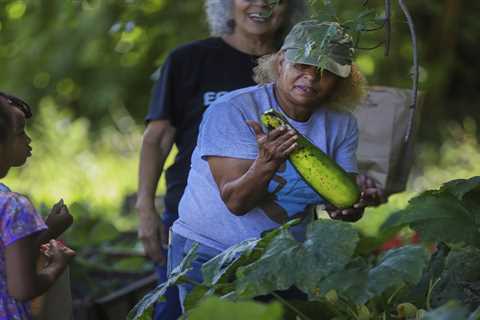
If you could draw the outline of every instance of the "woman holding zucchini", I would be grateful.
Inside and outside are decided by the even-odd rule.
[[[142,147],[141,155],[137,206],[139,217],[139,236],[143,243],[145,252],[158,266],[157,271],[161,282],[165,281],[165,251],[168,241],[168,230],[173,222],[178,216],[178,204],[185,188],[190,167],[190,160],[196,141],[199,123],[206,108],[219,97],[230,91],[256,84],[253,80],[253,69],[259,56],[275,52],[281,45],[283,38],[294,23],[306,15],[306,0],[205,0],[206,13],[212,37],[190,43],[177,48],[166,59],[161,69],[153,90]],[[161,221],[154,204],[155,194],[164,163],[174,143],[179,150],[174,163],[166,172],[166,183],[165,208]],[[155,319],[176,319],[174,292],[167,293],[167,310],[164,303],[157,306]]]
[[[294,218],[299,218],[302,222],[291,230],[300,241],[307,223],[314,217],[312,207],[321,204],[326,205],[331,218],[353,221],[360,219],[366,206],[378,204],[382,192],[371,185],[358,191],[358,195],[345,202],[339,207],[332,207],[312,183],[306,179],[305,171],[316,170],[309,162],[297,165],[291,156],[305,149],[306,141],[331,159],[334,164],[329,164],[321,171],[315,171],[314,177],[331,188],[341,188],[345,181],[326,178],[336,165],[334,177],[339,173],[354,181],[357,170],[355,154],[358,141],[358,130],[355,118],[349,111],[360,101],[364,92],[364,79],[353,62],[353,40],[338,23],[330,22],[320,22],[312,20],[299,23],[291,30],[278,53],[262,58],[256,70],[256,79],[260,85],[237,90],[226,95],[212,104],[201,122],[197,145],[192,156],[192,164],[187,186],[179,206],[179,218],[172,227],[173,234],[169,259],[169,268],[173,268],[179,264],[195,241],[200,244],[190,277],[201,283],[201,265],[225,249],[246,239],[260,237],[262,233]],[[275,128],[264,116],[273,114],[285,121]],[[181,299],[191,289],[188,285],[180,286]],[[335,193],[327,198],[335,204]]]

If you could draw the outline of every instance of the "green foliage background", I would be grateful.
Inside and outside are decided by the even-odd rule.
[[[76,261],[81,267],[72,271],[81,272],[93,263],[118,269],[141,270],[144,260],[120,261],[118,266],[100,254],[87,261],[83,259],[90,249],[109,251],[121,232],[135,230],[137,216],[122,214],[126,195],[136,191],[138,161],[144,117],[149,101],[153,75],[173,48],[183,43],[208,36],[208,30],[203,11],[203,0],[0,0],[0,90],[14,93],[32,104],[35,115],[28,125],[33,141],[33,156],[24,168],[12,170],[5,181],[13,190],[28,194],[44,214],[59,198],[64,198],[75,216],[76,222],[69,239],[74,248],[84,248]],[[416,23],[421,65],[420,88],[425,94],[416,163],[407,192],[392,196],[387,204],[367,211],[365,217],[355,225],[365,236],[374,238],[379,235],[380,226],[392,212],[405,207],[412,195],[426,189],[439,187],[444,181],[480,175],[480,145],[477,125],[480,115],[477,111],[480,82],[478,78],[480,48],[477,44],[480,25],[474,13],[480,10],[480,2],[463,0],[417,1],[406,1]],[[404,87],[411,87],[412,50],[408,28],[396,2],[392,0],[393,12],[390,56],[385,57],[382,48],[358,51],[357,62],[371,84]],[[363,10],[362,1],[337,1],[332,1],[342,19],[350,19]],[[383,30],[362,36],[360,46],[371,47],[384,39]],[[381,16],[384,4],[383,0],[371,0],[366,3]],[[313,1],[316,15],[322,13],[324,0]],[[129,243],[121,248],[141,252],[140,244]],[[165,191],[163,179],[158,190],[159,195]],[[172,162],[172,154],[166,164]]]
[[[89,211],[108,218],[125,230],[133,219],[116,219],[125,195],[135,191],[139,147],[152,84],[151,78],[171,49],[183,43],[208,36],[208,30],[203,11],[203,1],[143,0],[69,0],[0,0],[0,88],[23,97],[33,105],[36,114],[29,128],[33,137],[34,156],[25,168],[12,171],[7,181],[14,189],[29,194],[38,205],[43,203],[49,206],[62,196],[69,203],[79,202],[88,204]],[[480,173],[477,121],[480,114],[476,110],[479,82],[475,69],[478,70],[476,36],[480,31],[480,25],[473,14],[480,5],[477,1],[446,0],[442,2],[406,1],[416,23],[421,65],[420,88],[426,95],[422,116],[419,155],[410,190],[414,192],[437,186],[448,179],[468,177]],[[359,51],[357,61],[371,84],[411,87],[410,71],[412,65],[410,37],[407,26],[396,1],[392,1],[392,27],[390,56],[385,57],[382,49]],[[350,19],[363,10],[362,1],[331,1],[342,20]],[[381,220],[388,212],[404,205],[408,195],[393,196],[387,205],[373,210],[372,219]],[[363,36],[359,46],[369,47],[383,40],[385,34],[380,30]],[[380,17],[383,13],[384,0],[365,1]],[[313,1],[315,15],[325,14],[324,1]],[[373,232],[377,224],[364,218],[365,228]],[[163,194],[163,182],[158,191]]]
[[[71,109],[75,117],[84,116],[92,120],[94,132],[111,121],[113,111],[124,107],[140,125],[145,114],[152,84],[150,77],[161,64],[170,50],[180,44],[208,36],[208,30],[203,11],[203,1],[143,0],[40,0],[1,0],[0,8],[0,87],[24,97],[34,105],[48,95],[63,109]],[[437,132],[443,128],[443,121],[453,119],[460,122],[467,116],[479,117],[475,111],[479,81],[477,76],[479,49],[476,44],[480,26],[473,12],[478,12],[480,5],[477,1],[447,0],[441,1],[406,1],[417,27],[421,67],[421,88],[427,95],[425,115],[436,124],[423,127],[422,134],[432,140],[438,140]],[[407,25],[396,1],[392,1],[392,28],[390,57],[383,57],[383,49],[360,51],[357,60],[370,83],[410,88],[411,46]],[[325,14],[324,2],[332,2],[343,21],[352,18],[364,9],[361,4],[366,2],[369,8],[376,10],[378,16],[383,15],[384,0],[359,1],[312,0],[315,15]],[[370,47],[383,39],[383,30],[362,37],[361,47]]]

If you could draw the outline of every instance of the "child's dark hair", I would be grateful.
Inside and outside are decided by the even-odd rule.
[[[10,113],[8,111],[7,107],[2,104],[0,104],[0,143],[2,143],[3,144],[6,140],[8,136],[10,130],[12,126],[12,117]]]
[[[10,105],[17,108],[24,113],[25,117],[28,119],[32,117],[32,113],[31,108],[25,101],[19,98],[9,94],[0,91],[0,96],[4,98],[8,101]]]
[[[5,142],[7,138],[9,130],[10,130],[13,123],[11,114],[8,109],[9,105],[10,106],[17,108],[22,111],[27,119],[32,116],[31,108],[26,102],[21,99],[16,97],[0,91],[0,96],[7,100],[8,105],[0,104],[0,143]]]

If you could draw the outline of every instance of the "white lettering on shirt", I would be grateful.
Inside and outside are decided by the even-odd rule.
[[[203,99],[204,106],[207,107],[217,99],[229,92],[227,91],[214,92],[210,91],[211,92],[205,92]]]

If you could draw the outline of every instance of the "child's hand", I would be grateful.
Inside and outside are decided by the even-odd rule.
[[[41,246],[40,245],[40,250],[43,255],[48,259],[48,265],[55,265],[59,267],[66,266],[69,262],[76,254],[73,250],[66,246],[62,241],[58,240],[50,240],[50,242]]]
[[[51,211],[46,220],[46,223],[53,238],[56,238],[61,235],[64,231],[68,229],[73,222],[73,217],[70,213],[66,205],[64,203],[62,198],[59,202],[54,205]]]

